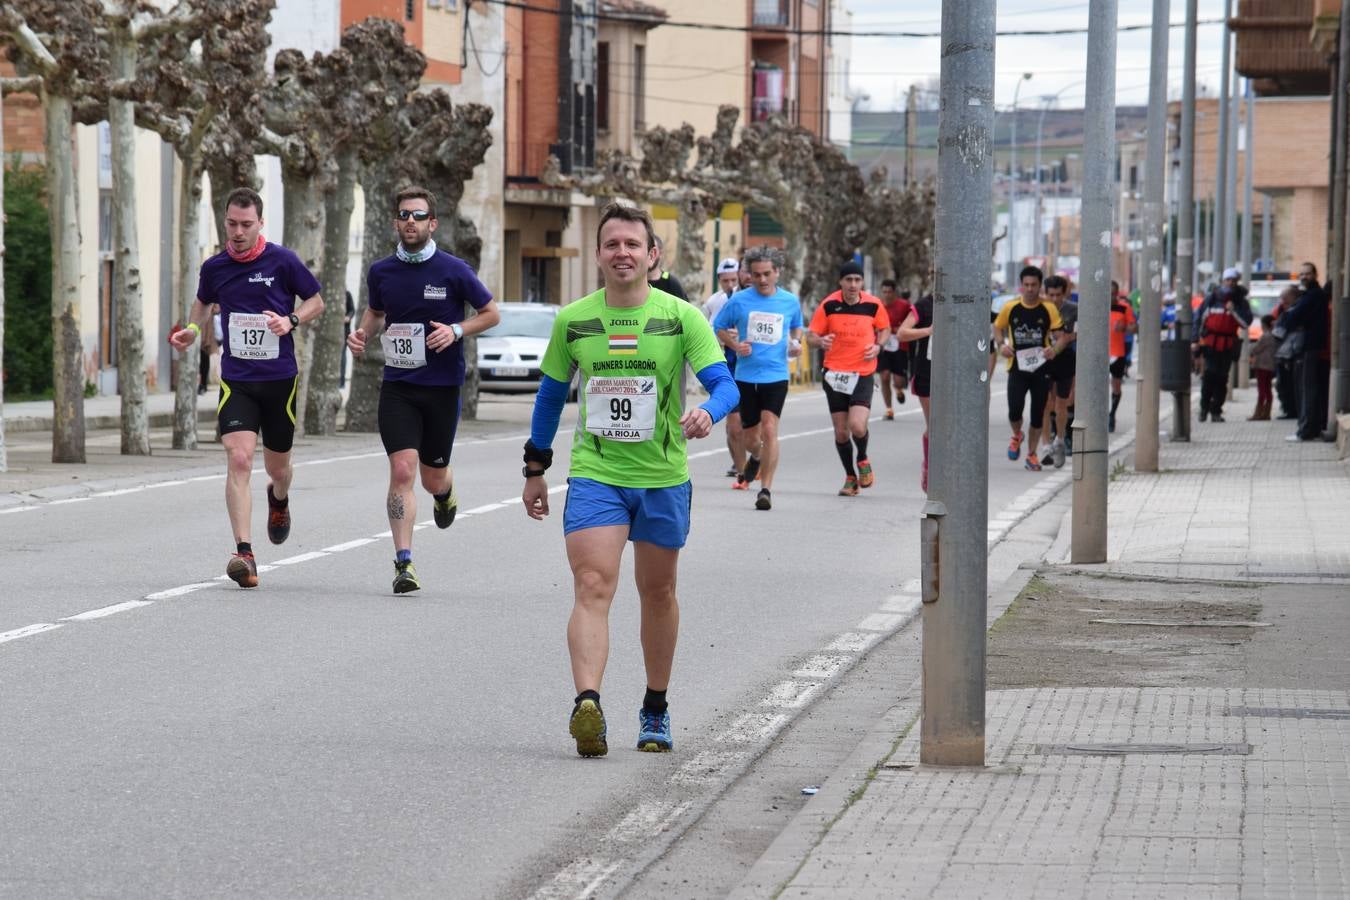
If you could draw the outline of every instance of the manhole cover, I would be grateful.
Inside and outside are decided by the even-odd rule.
[[[1350,709],[1289,708],[1267,707],[1233,707],[1226,710],[1226,715],[1233,716],[1339,720],[1350,720]]]
[[[1040,745],[1039,750],[1042,754],[1053,755],[1062,754],[1115,755],[1142,754],[1200,754],[1223,755],[1249,755],[1251,748],[1250,744],[1200,743],[1072,743],[1068,744]]]

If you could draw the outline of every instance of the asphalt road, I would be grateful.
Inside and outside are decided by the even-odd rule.
[[[611,617],[612,651],[603,694],[610,729],[610,755],[581,761],[565,731],[572,693],[564,633],[572,593],[561,536],[561,492],[546,523],[529,521],[520,505],[519,448],[526,434],[529,398],[501,400],[501,427],[463,435],[453,454],[462,514],[449,531],[421,527],[413,544],[422,592],[392,595],[392,547],[383,513],[387,468],[375,435],[302,441],[297,450],[292,536],[282,548],[265,543],[263,474],[254,474],[255,548],[263,565],[260,589],[246,592],[221,579],[231,542],[223,506],[223,461],[0,517],[0,896],[498,897],[584,890],[586,853],[599,835],[627,822],[642,843],[651,785],[676,778],[812,657],[903,591],[917,570],[921,414],[912,398],[894,422],[873,422],[871,446],[878,484],[855,499],[835,496],[842,479],[823,399],[815,390],[792,394],[784,416],[782,458],[770,513],[753,510],[754,493],[730,491],[721,434],[693,445],[694,525],[681,565],[682,633],[671,697],[675,753],[635,753],[636,715],[644,687],[630,559]],[[1001,376],[990,405],[990,517],[1041,479],[1009,461]],[[690,777],[688,792],[716,792],[719,779]],[[430,499],[422,494],[418,520],[430,522]],[[563,485],[561,457],[550,485]]]

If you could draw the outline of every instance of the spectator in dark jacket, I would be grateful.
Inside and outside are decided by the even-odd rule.
[[[1300,295],[1294,306],[1282,315],[1279,324],[1286,333],[1286,341],[1294,340],[1302,342],[1296,361],[1298,383],[1300,388],[1298,429],[1285,440],[1295,442],[1320,438],[1326,424],[1328,397],[1329,361],[1325,352],[1329,345],[1328,298],[1318,282],[1316,266],[1306,261],[1300,269]]]
[[[1199,420],[1204,423],[1207,416],[1216,422],[1223,422],[1222,409],[1227,393],[1229,368],[1240,352],[1242,330],[1250,326],[1252,315],[1246,291],[1239,283],[1240,273],[1235,267],[1224,270],[1222,284],[1211,289],[1196,314],[1197,338],[1192,350],[1204,357],[1204,368],[1202,378]]]
[[[1281,292],[1278,306],[1272,311],[1276,322],[1273,332],[1276,339],[1275,391],[1280,406],[1279,419],[1298,419],[1299,404],[1296,361],[1299,354],[1293,352],[1296,348],[1294,344],[1286,340],[1287,336],[1280,322],[1284,313],[1293,308],[1299,296],[1300,290],[1296,286],[1290,285]]]

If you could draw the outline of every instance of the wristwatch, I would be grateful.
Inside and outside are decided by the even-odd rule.
[[[461,325],[457,323],[452,323],[450,327],[457,341],[463,339],[463,329]]]
[[[293,329],[297,328],[300,324],[300,320],[297,314],[291,313],[288,317]]]
[[[522,467],[522,473],[525,478],[538,477],[542,477],[546,474],[546,470],[540,469],[531,469],[530,466],[526,465]]]

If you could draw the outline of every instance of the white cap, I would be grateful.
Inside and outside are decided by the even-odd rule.
[[[1229,267],[1224,270],[1222,274],[1222,280],[1235,279],[1240,279],[1241,275],[1240,270],[1236,267]]]
[[[735,258],[727,257],[720,262],[717,268],[717,274],[734,273],[739,271],[739,263]]]

